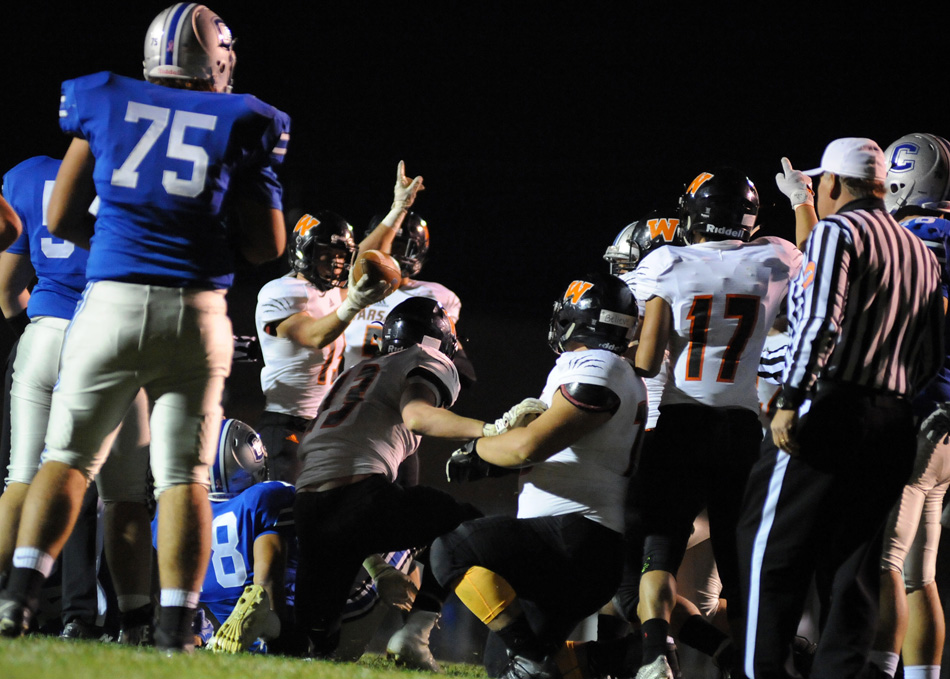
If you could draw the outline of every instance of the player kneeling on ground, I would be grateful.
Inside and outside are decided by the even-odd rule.
[[[505,678],[561,677],[555,653],[578,622],[608,601],[617,589],[623,565],[624,500],[646,413],[646,393],[642,381],[623,357],[636,326],[637,304],[627,286],[615,276],[594,274],[572,282],[562,299],[556,303],[548,338],[559,357],[540,396],[547,409],[527,426],[471,441],[451,458],[446,469],[450,481],[463,481],[504,473],[504,468],[521,468],[518,517],[494,516],[467,522],[433,543],[432,566],[439,583],[454,590],[464,604],[505,642],[510,659]]]

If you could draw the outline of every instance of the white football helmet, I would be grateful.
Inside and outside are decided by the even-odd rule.
[[[206,6],[194,3],[178,3],[160,12],[151,23],[146,36],[144,48],[144,78],[151,82],[174,81],[199,84],[202,89],[209,88],[217,92],[230,92],[236,58],[233,50],[234,40],[230,30],[220,17]]]
[[[248,425],[241,421],[227,418],[222,424],[216,458],[210,470],[211,484],[209,499],[213,501],[222,501],[230,499],[257,483],[267,479],[266,451],[258,433]]]
[[[884,199],[887,208],[892,214],[905,205],[924,206],[925,203],[937,203],[950,199],[950,142],[943,138],[932,134],[915,133],[903,136],[891,144],[885,152],[888,169],[885,184],[886,191]]]

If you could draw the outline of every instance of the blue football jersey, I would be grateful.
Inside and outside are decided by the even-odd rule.
[[[941,285],[946,298],[950,289],[950,221],[939,217],[929,216],[918,216],[902,220],[901,224],[917,235],[935,255],[941,267]],[[922,417],[933,411],[937,404],[950,401],[950,315],[946,315],[945,320],[944,336],[947,355],[939,372],[914,401],[915,412]]]
[[[87,270],[89,281],[109,280],[177,287],[226,288],[232,283],[234,264],[226,223],[226,194],[231,190],[259,204],[280,210],[282,190],[275,171],[283,159],[289,138],[290,117],[250,95],[190,91],[158,85],[103,72],[63,82],[59,115],[63,131],[87,140],[95,160],[93,179],[100,202]]]
[[[285,538],[289,550],[285,575],[285,592],[290,598],[287,604],[292,605],[292,595],[296,569],[296,554],[292,510],[294,498],[294,487],[278,480],[255,484],[231,500],[212,503],[212,553],[200,596],[200,602],[208,608],[220,624],[227,619],[247,585],[253,584],[254,571],[253,544],[259,536],[275,532]],[[157,541],[157,519],[153,524],[153,540]]]
[[[20,217],[23,225],[23,231],[19,239],[8,248],[9,252],[29,257],[37,277],[37,282],[31,294],[27,309],[28,317],[49,316],[71,320],[86,283],[85,269],[89,253],[69,242],[53,237],[47,229],[47,207],[61,161],[45,156],[38,156],[22,162],[6,173],[3,178],[2,193]]]

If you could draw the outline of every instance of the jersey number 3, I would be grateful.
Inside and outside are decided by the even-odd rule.
[[[151,122],[122,165],[113,171],[111,185],[133,189],[137,187],[139,176],[138,168],[161,136],[171,120],[171,125],[166,152],[166,158],[190,162],[193,166],[191,177],[186,179],[171,170],[163,170],[162,184],[168,193],[175,196],[196,197],[204,190],[209,160],[208,154],[203,147],[184,142],[186,130],[190,128],[213,131],[217,121],[216,116],[188,111],[173,111],[169,109],[130,101],[126,113],[125,122],[136,123],[146,119]]]
[[[755,329],[760,301],[759,296],[749,295],[726,295],[724,318],[739,320],[736,328],[723,353],[717,378],[718,382],[734,382],[740,359],[748,341]],[[705,350],[707,345],[713,302],[713,295],[704,295],[695,297],[687,317],[690,321],[685,380],[702,381]]]

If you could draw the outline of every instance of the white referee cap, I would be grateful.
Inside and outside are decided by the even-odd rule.
[[[827,172],[842,176],[870,180],[884,181],[886,177],[886,166],[884,154],[878,144],[869,138],[841,138],[831,142],[826,148],[822,156],[820,167],[803,172],[807,175],[814,176]]]

